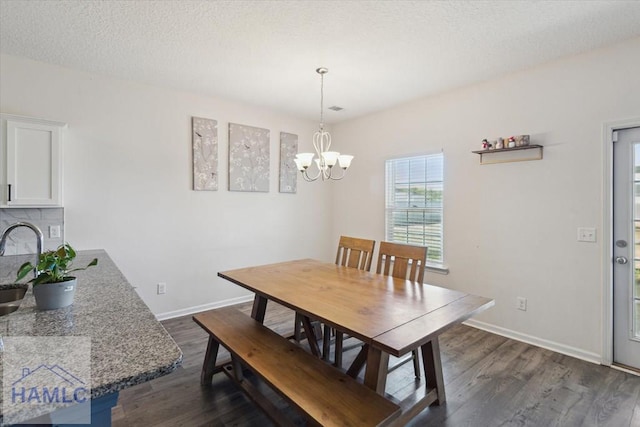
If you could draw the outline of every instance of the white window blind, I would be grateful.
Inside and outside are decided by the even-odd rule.
[[[427,262],[438,265],[443,265],[443,153],[386,160],[386,241],[428,246]]]

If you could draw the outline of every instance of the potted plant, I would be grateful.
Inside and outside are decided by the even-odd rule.
[[[67,242],[53,251],[48,251],[43,253],[39,256],[37,265],[35,266],[30,262],[24,263],[19,269],[17,275],[17,280],[19,281],[31,272],[36,272],[35,278],[29,281],[33,286],[33,291],[36,301],[37,307],[42,310],[49,310],[61,308],[72,305],[76,287],[76,278],[68,274],[77,271],[84,270],[99,263],[96,257],[86,267],[80,268],[71,268],[72,263],[76,256],[75,251]]]

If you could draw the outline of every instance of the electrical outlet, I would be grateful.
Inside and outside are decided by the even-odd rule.
[[[158,295],[165,294],[166,292],[166,283],[162,282],[161,282],[157,284],[157,293]]]
[[[59,238],[61,237],[60,230],[60,225],[50,225],[49,228],[49,238]]]
[[[579,227],[578,230],[578,241],[585,242],[596,242],[596,230],[595,228],[585,227]]]
[[[517,297],[516,300],[516,308],[520,310],[525,311],[527,310],[527,299],[523,297]]]

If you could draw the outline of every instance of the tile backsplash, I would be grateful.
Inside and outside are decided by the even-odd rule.
[[[57,207],[55,208],[0,208],[0,232],[4,231],[7,227],[17,222],[28,222],[35,225],[42,231],[44,238],[43,251],[55,249],[64,242],[64,208]],[[32,230],[24,227],[20,227],[12,231],[7,240],[4,255],[32,254],[36,254],[36,237]],[[49,237],[49,226],[60,226],[60,237],[52,238]]]

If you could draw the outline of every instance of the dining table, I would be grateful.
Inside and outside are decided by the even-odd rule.
[[[363,381],[366,386],[399,404],[403,411],[397,425],[405,423],[429,406],[443,404],[446,400],[439,343],[439,336],[448,329],[495,304],[492,299],[446,288],[383,275],[312,259],[302,259],[271,264],[246,267],[218,273],[218,276],[255,293],[251,317],[263,323],[268,301],[274,301],[293,310],[302,316],[311,351],[319,355],[314,329],[310,324],[310,320],[316,320],[361,341],[363,346],[346,373],[355,378],[365,369]],[[424,377],[411,395],[399,400],[385,392],[390,356],[400,357],[413,351],[419,349],[423,362]]]

